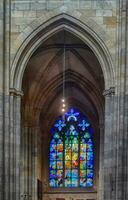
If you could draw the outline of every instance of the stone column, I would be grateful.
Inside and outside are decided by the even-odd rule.
[[[99,187],[98,198],[99,200],[103,200],[103,194],[104,186],[103,188],[104,182],[104,170],[103,172],[104,168],[104,123],[102,118],[102,123],[101,121],[99,126],[100,130],[100,145],[99,160]]]
[[[37,173],[36,175],[37,169],[37,165],[36,167],[37,161],[37,129],[36,127],[29,124],[25,124],[22,128],[22,132],[21,149],[21,172],[20,176],[21,176],[20,186],[21,190],[20,192],[20,196],[22,200],[36,200],[37,198]]]
[[[9,31],[10,21],[10,1],[6,0],[1,0],[0,3],[0,199],[3,200],[8,200],[10,196],[10,190],[9,186],[10,180],[9,172],[10,174],[9,167],[9,158],[10,144],[9,125],[9,69],[10,65],[9,61],[10,37]]]
[[[118,97],[117,95],[118,109],[117,125],[116,144],[116,150],[117,148],[116,155],[116,190],[115,199],[118,200],[127,200],[128,198],[128,1],[126,0],[119,0],[119,5],[118,32],[118,36],[117,40],[118,48],[118,59],[117,65],[118,63],[117,72],[118,76],[117,85],[117,89]]]
[[[11,200],[16,200],[20,199],[20,158],[21,132],[21,100],[22,92],[17,91],[12,89],[10,89],[10,128],[9,133],[10,131],[9,150],[9,176],[10,186],[8,182],[8,187],[10,191],[9,198]]]
[[[1,0],[0,3],[0,27],[1,25],[0,32],[0,45],[1,43],[0,48],[0,199],[3,200],[4,193],[3,189],[4,191],[4,176],[3,178],[4,172],[4,144],[3,146],[4,142],[4,138],[3,125],[3,104],[4,106],[3,101],[3,67],[4,69],[3,65],[3,61],[4,55],[3,57],[4,51],[4,47],[3,49],[4,43],[3,41],[4,35],[3,25],[4,21],[3,23],[4,9],[4,0]]]
[[[113,131],[114,113],[114,100],[115,102],[114,91],[116,89],[112,88],[108,88],[110,89],[104,91],[105,101],[105,117],[104,134],[104,163],[103,170],[104,174],[103,181],[104,179],[103,190],[103,199],[106,200],[112,200],[113,198],[113,184],[114,174],[113,169],[114,171],[114,165],[113,161],[114,155],[113,142],[114,144]]]

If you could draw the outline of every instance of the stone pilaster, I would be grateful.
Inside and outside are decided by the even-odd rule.
[[[107,90],[104,91],[103,94],[105,97],[105,117],[104,134],[104,151],[103,155],[104,157],[104,161],[103,166],[104,164],[103,171],[104,175],[103,180],[104,184],[103,185],[103,199],[106,200],[112,200],[113,198],[113,187],[114,165],[113,161],[114,157],[114,152],[113,145],[114,141],[113,134],[113,127],[114,111],[114,107],[115,95],[114,97],[115,92],[115,88],[112,87]]]
[[[31,124],[25,124],[27,125],[23,125],[22,130],[21,149],[21,172],[20,177],[21,175],[20,183],[20,187],[21,189],[20,194],[20,198],[23,200],[36,200],[37,198],[37,167],[36,169],[37,161],[37,143],[36,145],[37,139],[37,128],[30,125]]]
[[[100,123],[100,127],[99,125],[100,133],[100,151],[99,156],[100,154],[99,159],[99,187],[98,198],[99,200],[103,200],[103,196],[104,184],[104,125],[103,121],[101,122]]]
[[[21,134],[21,102],[22,92],[17,91],[12,89],[10,89],[10,132],[10,149],[9,154],[10,176],[10,195],[9,199],[11,200],[15,200],[20,199],[20,156]]]
[[[128,194],[128,111],[128,96],[128,86],[127,88],[128,82],[128,56],[127,52],[128,45],[127,47],[128,41],[128,22],[127,18],[128,14],[128,4],[127,0],[120,0],[119,3],[119,14],[118,35],[118,43],[117,41],[118,47],[118,72],[117,70],[118,76],[117,86],[118,98],[118,113],[117,124],[116,145],[117,149],[116,154],[116,180],[115,178],[116,184],[116,192],[115,199],[122,200],[127,200]]]

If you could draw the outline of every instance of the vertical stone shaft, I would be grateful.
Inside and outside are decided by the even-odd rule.
[[[21,199],[24,199],[25,194],[26,196],[26,198],[29,199],[36,200],[37,196],[37,188],[36,190],[37,184],[37,180],[36,173],[37,171],[35,167],[36,167],[36,156],[37,158],[36,147],[37,133],[36,128],[29,125],[25,125],[25,126],[22,130],[21,150],[21,174],[20,185],[21,190],[20,193]]]
[[[10,146],[10,133],[9,128],[10,124],[9,117],[9,83],[10,77],[9,79],[10,61],[10,21],[11,17],[10,16],[10,0],[4,0],[4,5],[3,26],[3,66],[3,129],[2,127],[4,138],[3,138],[4,156],[4,163],[3,168],[4,166],[3,175],[3,182],[4,182],[2,187],[4,188],[4,194],[3,198],[4,200],[8,200],[10,197],[10,165],[9,161],[10,157],[9,158]]]
[[[103,177],[104,171],[104,144],[103,146],[104,142],[104,126],[103,122],[104,121],[100,122],[100,152],[99,156],[100,154],[99,161],[100,159],[99,168],[99,196],[98,194],[99,200],[103,200],[103,195],[104,185],[103,187],[104,183],[104,175]]]
[[[103,168],[104,176],[104,181],[103,179],[104,185],[103,184],[104,190],[103,188],[104,192],[103,199],[106,200],[112,200],[113,198],[113,187],[114,165],[113,161],[114,157],[114,153],[113,144],[114,143],[113,138],[113,128],[114,110],[114,101],[115,97],[114,96],[114,92],[112,88],[109,89],[105,91],[104,90],[105,100],[105,122],[104,139],[104,170]]]
[[[3,77],[4,61],[4,47],[3,49],[4,45],[4,41],[3,43],[4,35],[4,23],[3,19],[4,15],[4,0],[1,0],[0,3],[0,26],[1,24],[0,33],[0,45],[1,43],[0,48],[0,199],[3,200],[4,196],[4,146],[3,144],[4,140],[3,123],[3,105],[4,107],[3,100]]]
[[[21,127],[20,110],[21,96],[14,94],[16,93],[11,93],[10,98],[10,131],[9,129],[10,137],[9,159],[9,169],[10,183],[8,187],[9,187],[10,191],[9,199],[12,200],[16,199],[14,200],[20,199],[20,152],[21,134]]]
[[[118,110],[117,129],[116,142],[117,146],[116,159],[116,192],[115,199],[118,200],[127,200],[127,195],[128,187],[127,189],[128,181],[128,175],[127,171],[128,165],[128,149],[127,145],[128,137],[128,133],[127,129],[128,123],[127,109],[128,111],[127,94],[128,91],[127,86],[128,77],[127,60],[127,40],[128,36],[127,23],[127,14],[128,4],[127,0],[120,0],[119,9],[119,16],[118,37],[118,53],[119,51],[118,58],[118,78],[117,82],[118,104]]]

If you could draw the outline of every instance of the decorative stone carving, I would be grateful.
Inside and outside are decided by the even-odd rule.
[[[115,87],[111,87],[108,89],[103,91],[103,96],[111,96],[115,95]]]
[[[23,96],[23,92],[21,91],[19,91],[14,88],[10,88],[10,95],[15,96],[21,96],[22,97]]]

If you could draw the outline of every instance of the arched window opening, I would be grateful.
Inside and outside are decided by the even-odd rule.
[[[74,108],[70,108],[64,116],[58,117],[53,126],[51,130],[51,134],[52,134],[50,142],[50,146],[49,167],[49,183],[50,187],[57,188],[63,188],[61,187],[69,188],[73,188],[80,187],[84,188],[93,186],[94,172],[94,151],[93,136],[94,132],[92,127],[87,118],[80,112]]]

